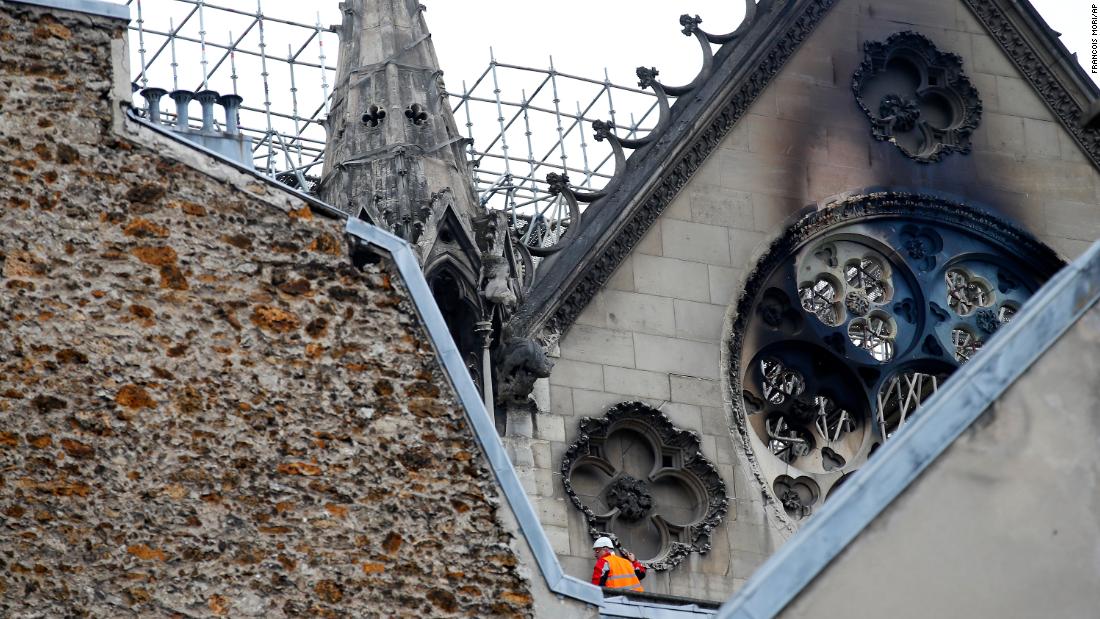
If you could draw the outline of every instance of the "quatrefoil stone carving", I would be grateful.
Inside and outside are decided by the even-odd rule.
[[[858,103],[871,122],[873,136],[878,140],[892,142],[907,156],[923,163],[935,162],[951,152],[966,153],[970,151],[970,136],[980,123],[982,107],[978,92],[962,71],[962,60],[958,55],[940,52],[930,40],[919,34],[907,31],[897,33],[880,42],[866,42],[864,60],[854,73],[852,87]]]
[[[705,553],[710,550],[710,534],[724,519],[727,509],[725,485],[714,466],[700,452],[699,437],[694,433],[676,428],[664,414],[639,402],[625,402],[612,407],[603,418],[582,418],[578,440],[567,449],[561,467],[564,488],[571,501],[583,513],[590,537],[606,535],[633,552],[653,570],[671,569],[692,552]]]

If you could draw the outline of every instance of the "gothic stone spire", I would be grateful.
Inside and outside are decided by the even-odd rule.
[[[414,0],[347,0],[340,5],[344,16],[340,31],[341,45],[336,84],[329,119],[325,166],[320,192],[325,200],[354,216],[361,216],[397,234],[418,247],[422,261],[427,260],[442,225],[449,228],[445,238],[460,237],[457,244],[475,255],[468,266],[477,271],[472,221],[484,213],[476,199],[463,150],[464,139],[459,135],[446,95],[435,51],[423,15],[424,7]]]

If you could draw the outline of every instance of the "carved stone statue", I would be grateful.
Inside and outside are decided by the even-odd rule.
[[[486,301],[503,307],[510,312],[515,308],[517,301],[517,296],[514,290],[510,266],[505,258],[501,256],[485,253],[482,257],[485,282],[482,294]]]
[[[537,379],[549,377],[553,364],[538,343],[533,339],[509,337],[502,345],[495,371],[495,383],[497,390],[497,402],[503,404],[526,404]]]

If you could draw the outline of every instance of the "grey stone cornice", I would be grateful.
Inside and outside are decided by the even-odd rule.
[[[1093,165],[1100,170],[1100,130],[1082,128],[1082,121],[1091,104],[1100,94],[1097,87],[1028,0],[962,0],[986,29],[1082,149]]]

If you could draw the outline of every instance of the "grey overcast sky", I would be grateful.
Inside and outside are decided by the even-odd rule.
[[[647,0],[559,0],[551,4],[505,0],[424,0],[426,15],[451,90],[456,88],[455,79],[468,79],[485,69],[491,44],[498,59],[517,64],[545,66],[551,53],[559,70],[598,78],[606,64],[613,82],[630,84],[636,65],[656,66],[662,73],[662,81],[671,85],[688,81],[698,68],[699,58],[695,42],[679,33],[678,16],[684,13],[701,15],[705,31],[717,33],[732,31],[745,13],[742,0],[682,0],[675,2]],[[1090,56],[1092,2],[1088,0],[1032,0],[1034,4],[1055,31],[1062,33],[1063,44],[1087,63]]]
[[[605,65],[613,82],[629,84],[634,81],[633,68],[642,64],[659,67],[664,83],[674,84],[690,79],[698,67],[698,53],[693,41],[679,34],[678,17],[684,13],[701,15],[704,29],[715,33],[731,31],[744,16],[743,0],[558,0],[552,3],[510,0],[422,0],[427,7],[426,17],[451,90],[458,90],[462,80],[472,80],[487,67],[491,45],[499,61],[545,68],[552,54],[558,71],[601,78]],[[1090,0],[1032,0],[1069,49],[1088,63],[1091,43]],[[316,0],[310,4],[294,0],[263,0],[264,14],[312,24],[318,17],[325,26],[341,21],[337,0]],[[141,0],[146,17],[179,4],[172,0]],[[255,0],[207,0],[211,3],[254,12]],[[206,26],[212,37],[225,38],[220,29],[233,26],[215,22]],[[136,17],[133,0],[111,0],[131,4],[131,13]]]

